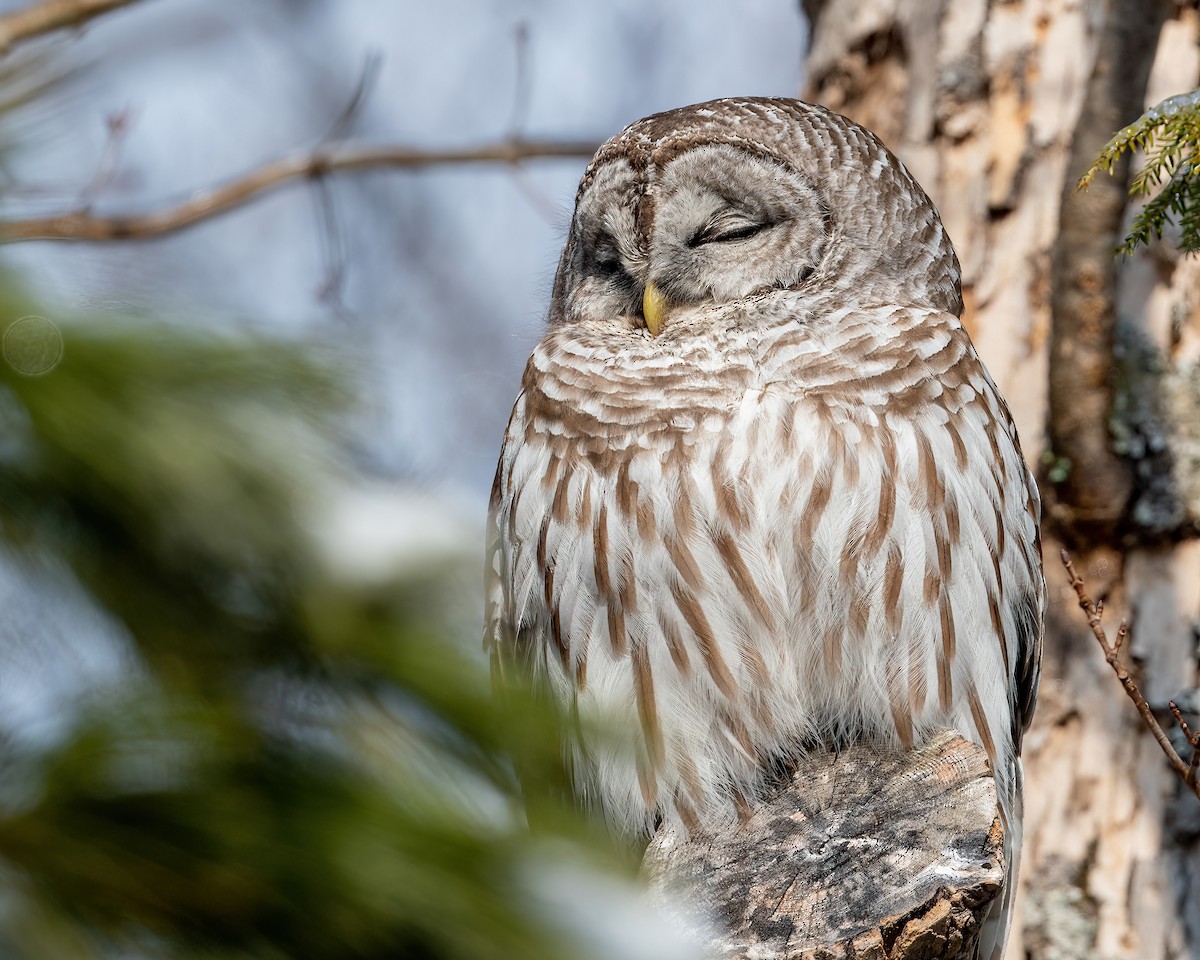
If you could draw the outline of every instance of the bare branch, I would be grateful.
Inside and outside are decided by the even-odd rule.
[[[526,160],[556,158],[584,159],[593,156],[597,143],[542,141],[515,138],[480,147],[456,150],[428,150],[392,145],[330,144],[269,163],[227,183],[197,193],[183,203],[162,210],[122,216],[96,216],[86,209],[44,218],[0,221],[0,243],[39,240],[99,242],[150,238],[169,234],[236,208],[291,181],[316,179],[335,172],[381,168],[412,169],[443,165],[496,164],[518,165]]]
[[[133,3],[138,0],[44,0],[39,3],[15,12],[0,16],[0,54],[5,54],[20,42],[64,28],[80,26],[95,18]]]
[[[1197,772],[1200,765],[1200,730],[1193,733],[1184,718],[1178,706],[1174,701],[1170,701],[1169,706],[1179,727],[1192,750],[1192,754],[1185,782],[1195,788],[1197,781]]]
[[[1195,749],[1191,764],[1184,761],[1177,752],[1136,684],[1119,660],[1119,650],[1128,636],[1129,628],[1126,621],[1121,621],[1115,644],[1110,643],[1102,625],[1100,615],[1103,607],[1093,602],[1087,593],[1085,584],[1074,567],[1070,554],[1064,548],[1060,555],[1082,609],[1095,637],[1103,650],[1105,658],[1173,767],[1196,796],[1200,799],[1200,787],[1195,776],[1199,753]],[[1176,710],[1176,716],[1191,744],[1191,739],[1180,714]]]

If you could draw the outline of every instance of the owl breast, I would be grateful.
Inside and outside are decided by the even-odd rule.
[[[949,725],[987,748],[1002,787],[1021,727],[1020,681],[1037,600],[1036,501],[1005,410],[956,318],[934,311],[887,309],[825,314],[821,325],[798,325],[791,310],[746,332],[723,319],[721,337],[680,329],[675,343],[641,342],[570,327],[549,335],[532,357],[506,439],[494,491],[491,640],[511,651],[568,707],[601,722],[629,720],[629,745],[574,740],[578,787],[623,831],[641,832],[662,814],[688,824],[734,815],[778,764],[812,747],[864,736],[906,747]]]

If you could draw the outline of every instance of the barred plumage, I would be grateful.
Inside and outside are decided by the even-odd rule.
[[[991,757],[1011,838],[1019,843],[1020,739],[1036,694],[1043,602],[1037,495],[1006,407],[962,328],[958,263],[933,205],[900,163],[866,130],[826,110],[796,101],[751,99],[705,103],[641,120],[601,148],[581,182],[574,219],[556,280],[549,330],[528,363],[501,454],[492,500],[488,640],[496,657],[516,659],[579,713],[637,716],[636,751],[578,745],[577,788],[622,831],[646,831],[660,815],[694,825],[744,808],[774,764],[812,745],[869,736],[907,748],[937,729],[952,727],[982,745]],[[641,307],[648,285],[666,306],[658,336]]]

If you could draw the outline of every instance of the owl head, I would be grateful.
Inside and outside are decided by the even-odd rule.
[[[919,306],[960,314],[962,306],[958,261],[932,202],[896,157],[868,130],[823,108],[788,98],[722,99],[658,114],[634,123],[600,148],[581,180],[570,231],[557,274],[550,318],[551,326],[581,322],[619,328],[649,337],[699,317],[753,322],[754,306],[785,297],[796,314],[819,317],[821,302],[852,292],[858,302]]]

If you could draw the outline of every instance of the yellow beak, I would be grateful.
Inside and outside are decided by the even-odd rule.
[[[668,303],[667,299],[652,282],[647,282],[643,297],[643,312],[647,327],[652,336],[658,336],[663,326],[664,316]]]

